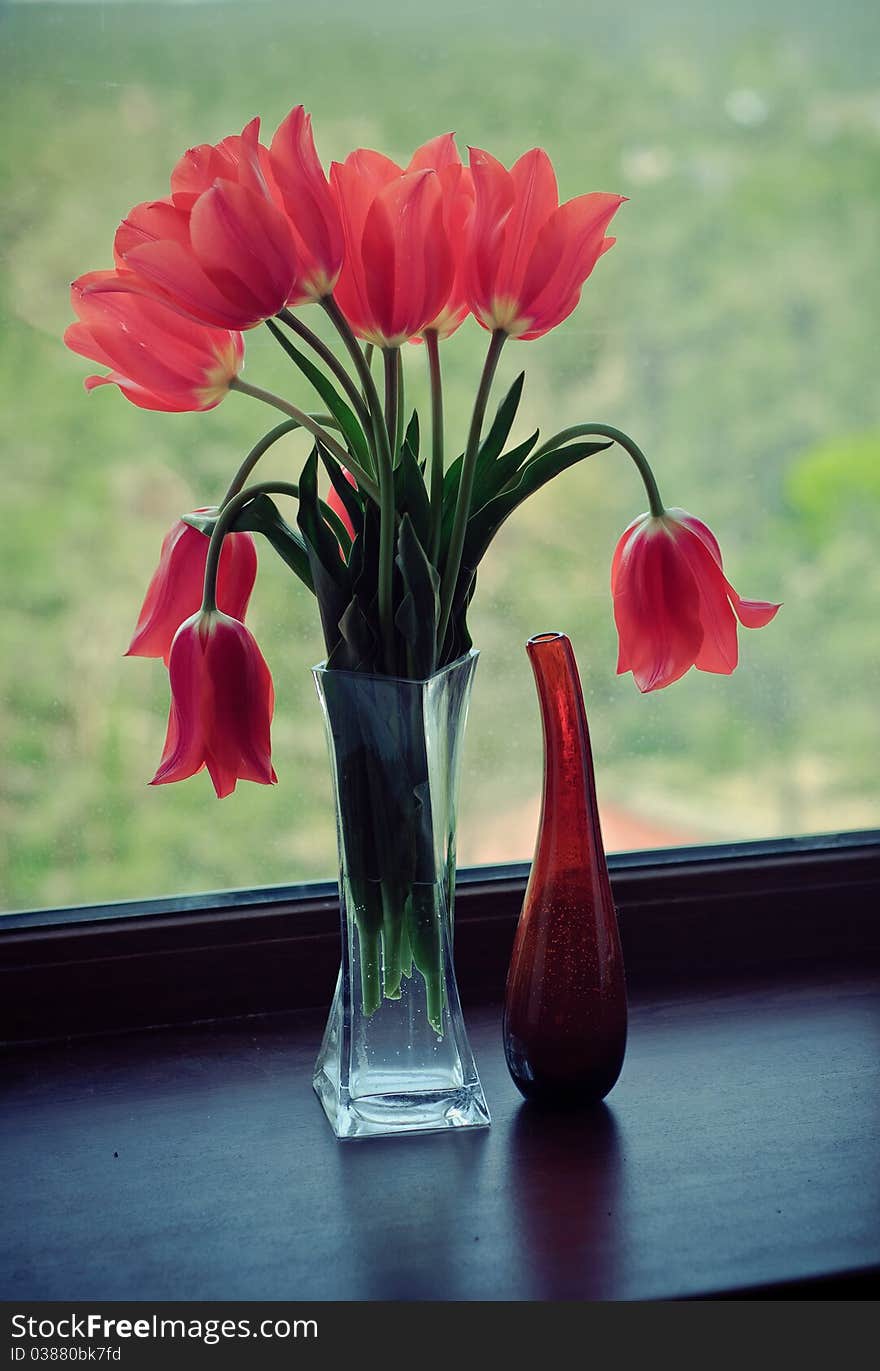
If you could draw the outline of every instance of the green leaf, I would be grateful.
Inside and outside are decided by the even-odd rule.
[[[468,589],[457,609],[453,611],[450,620],[450,624],[447,634],[448,652],[445,657],[445,661],[455,661],[467,653],[473,645],[473,641],[467,626],[467,613],[476,589],[477,576],[476,571],[472,576]],[[446,664],[440,661],[439,665]]]
[[[215,506],[215,512],[211,513],[192,513],[181,516],[181,521],[197,530],[210,538],[216,523],[218,511]]]
[[[503,492],[506,486],[513,481],[538,439],[540,430],[536,430],[530,437],[513,449],[489,463],[477,467],[471,501],[472,514],[480,509],[493,498]],[[460,456],[452,465],[444,478],[443,517],[441,537],[441,558],[446,556],[453,525],[460,473],[463,460]]]
[[[505,397],[500,404],[489,432],[481,444],[477,460],[477,470],[486,465],[493,463],[502,451],[509,435],[520,403],[526,372],[522,372],[516,379]]]
[[[372,628],[378,621],[377,599],[378,577],[379,510],[371,501],[364,507],[363,528],[353,545],[348,568],[352,589],[352,596],[339,621],[340,639],[328,657],[328,667],[351,671],[381,672],[380,644]]]
[[[329,666],[354,671],[372,671],[377,658],[379,642],[369,618],[358,600],[355,596],[349,603],[339,621],[340,637],[340,646],[344,645],[344,667],[343,663],[343,654],[338,648],[328,663]]]
[[[472,497],[471,509],[474,513],[496,496],[502,493],[507,485],[512,484],[520,469],[538,440],[540,430],[536,430],[532,435],[519,445],[476,472]]]
[[[261,494],[244,506],[233,526],[236,531],[249,530],[263,535],[282,559],[314,594],[315,589],[309,562],[308,552],[302,538],[282,517],[273,500],[267,495]]]
[[[332,383],[290,340],[270,318],[265,321],[273,335],[322,397],[330,412],[339,424],[347,445],[356,462],[369,473],[374,469],[368,443],[359,422],[354,413]]]
[[[590,456],[611,446],[610,442],[579,442],[542,454],[524,465],[508,487],[472,514],[467,525],[461,564],[453,605],[451,621],[456,621],[466,612],[467,604],[473,592],[473,584],[476,570],[496,533],[514,510],[530,496],[563,471]],[[448,648],[442,660],[453,660],[448,654]]]
[[[502,460],[504,464],[499,470],[499,459],[515,419],[521,398],[525,376],[524,371],[516,379],[499,406],[489,432],[480,444],[475,464],[474,483],[471,499],[471,511],[484,504],[502,489],[537,441],[538,433],[515,449]],[[451,534],[464,459],[462,454],[445,470],[443,487],[441,545],[445,556]]]
[[[436,633],[439,616],[439,576],[429,560],[417,535],[410,515],[405,513],[401,519],[396,560],[401,576],[404,593],[395,617],[395,624],[407,644],[409,672],[414,679],[425,679],[434,672],[436,659]]]
[[[418,462],[420,449],[420,429],[418,412],[414,408],[411,418],[407,427],[404,439],[404,446],[408,448]]]
[[[414,530],[423,546],[428,546],[430,542],[431,526],[430,502],[423,474],[410,448],[405,444],[401,451],[399,462],[394,471],[394,485],[395,507],[398,515],[408,514],[411,518]]]
[[[442,502],[443,508],[444,524],[448,523],[451,529],[458,492],[463,464],[463,454],[460,454],[446,469],[444,473]]]
[[[545,453],[525,464],[509,487],[493,498],[471,516],[467,526],[462,564],[475,569],[499,528],[520,504],[555,477],[573,465],[611,446],[610,442],[579,442]]]
[[[318,451],[322,462],[328,473],[331,483],[339,498],[353,526],[355,538],[363,526],[364,512],[364,501],[357,487],[353,487],[341,470],[338,463],[326,451],[323,444],[318,443]]]
[[[336,538],[323,518],[317,492],[317,468],[318,460],[316,444],[304,466],[299,484],[299,499],[298,522],[308,554],[309,563],[319,607],[326,647],[329,655],[336,648],[340,635],[339,623],[351,598],[351,578]]]

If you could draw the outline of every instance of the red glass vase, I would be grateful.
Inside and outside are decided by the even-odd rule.
[[[539,695],[544,741],[544,789],[536,851],[515,938],[506,988],[503,1034],[506,1059],[515,1084],[527,1098],[560,1104],[585,1104],[601,1100],[616,1084],[624,1059],[627,1025],[626,989],[619,934],[599,824],[590,741],[577,666],[570,640],[562,633],[544,633],[526,643]]]

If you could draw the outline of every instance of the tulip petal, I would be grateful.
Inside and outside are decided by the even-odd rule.
[[[108,367],[113,368],[113,361],[96,342],[87,326],[80,322],[68,326],[63,336],[63,341],[66,347],[75,353],[89,360]],[[87,378],[97,380],[101,378]]]
[[[201,603],[205,568],[209,541],[205,535],[179,519],[163,539],[158,566],[149,584],[139,616],[135,632],[126,655],[164,658],[167,665],[174,636],[182,624],[196,614]]]
[[[743,626],[751,628],[760,628],[765,626],[774,618],[780,607],[778,603],[742,599],[727,579],[722,576],[724,590],[730,601],[736,614]],[[681,509],[675,508],[667,511],[668,515],[674,518],[688,529],[707,548],[720,573],[723,569],[722,556],[718,542],[711,530],[700,520]]]
[[[127,252],[147,242],[174,241],[186,246],[189,241],[189,213],[182,210],[168,199],[141,203],[133,208],[119,226],[114,239],[114,257],[118,268],[125,268]]]
[[[136,279],[130,272],[92,272],[73,282],[70,299],[81,321],[68,329],[64,339],[72,350],[112,369],[108,377],[88,377],[86,389],[109,383],[118,385],[129,400],[143,408],[170,411],[205,410],[219,403],[241,366],[243,346],[240,334],[196,324],[163,303],[129,288]]]
[[[766,626],[776,615],[782,604],[743,599],[735,591],[728,581],[727,589],[734,610],[742,625],[749,628],[760,628]]]
[[[694,663],[702,643],[703,633],[699,615],[700,599],[698,588],[690,568],[677,554],[675,543],[664,529],[656,527],[657,521],[651,521],[647,534],[637,530],[627,539],[617,566],[614,614],[620,640],[619,672],[631,670],[639,690],[644,693],[667,686],[684,675]]]
[[[475,194],[474,215],[471,228],[471,249],[467,280],[468,295],[475,314],[489,326],[493,299],[497,293],[495,288],[497,268],[504,241],[505,227],[513,206],[515,193],[512,175],[485,150],[470,148],[470,164]]]
[[[219,610],[235,620],[244,621],[257,573],[257,556],[256,543],[250,532],[228,533],[223,541],[218,569],[217,586],[217,602]]]
[[[510,175],[514,193],[513,205],[505,226],[503,250],[497,266],[495,278],[495,295],[504,299],[520,299],[523,282],[532,252],[541,229],[558,206],[558,190],[555,174],[549,157],[543,149],[535,148],[520,157],[511,168]]]
[[[366,181],[360,178],[355,167],[347,163],[332,163],[330,176],[333,189],[339,204],[345,245],[343,266],[334,292],[337,302],[355,331],[362,337],[370,316],[361,258],[364,224],[374,197],[372,190]]]
[[[276,131],[270,147],[270,160],[273,174],[290,220],[300,262],[303,288],[307,291],[323,286],[323,294],[332,289],[338,277],[344,254],[344,236],[337,202],[317,154],[312,133],[310,117],[300,105],[292,110]]]
[[[390,158],[372,149],[359,148],[353,151],[346,157],[344,165],[352,170],[358,181],[364,188],[371,202],[379,191],[400,177],[403,169]]]
[[[179,626],[197,612],[201,604],[209,538],[182,520],[178,520],[163,540],[159,562],[148,588],[126,656],[163,657],[167,666],[172,642]],[[248,532],[226,534],[219,561],[217,584],[217,602],[220,610],[239,621],[244,619],[257,572],[257,555],[253,535]],[[216,513],[215,509],[202,508],[193,512],[200,514]]]
[[[219,181],[199,198],[190,215],[190,237],[193,252],[204,272],[226,299],[256,322],[277,313],[286,303],[293,289],[297,268],[293,239],[285,217],[268,199],[230,181]]]
[[[716,563],[719,569],[723,569],[723,562],[720,547],[717,540],[709,527],[699,519],[679,507],[671,507],[666,512],[668,518],[685,527],[702,542]]]
[[[738,645],[735,619],[727,597],[726,582],[714,555],[705,541],[688,527],[667,517],[664,522],[680,556],[690,569],[699,592],[699,614],[704,636],[694,664],[699,670],[720,674],[731,674],[738,663]]]
[[[234,791],[238,778],[270,784],[277,780],[270,758],[270,725],[274,704],[271,676],[253,637],[241,623],[218,611],[195,614],[180,627],[172,645],[169,668],[172,702],[163,757],[152,783],[159,784],[184,779],[207,766],[219,799]]]
[[[170,180],[172,201],[176,208],[188,214],[199,197],[219,178],[236,180],[236,162],[232,152],[222,144],[216,145],[204,144],[188,149],[173,168]]]
[[[269,785],[277,780],[270,759],[270,726],[274,702],[274,694],[269,670],[253,637],[243,625],[225,615],[217,614],[209,634],[206,647],[206,674],[210,687],[205,699],[206,763],[219,798],[231,792],[239,778]]]
[[[625,198],[618,195],[594,193],[578,197],[553,211],[537,235],[525,272],[519,297],[522,315],[532,319],[541,334],[553,327],[571,312],[578,302],[581,289],[603,251],[605,229]],[[540,336],[530,329],[529,337]]]
[[[411,207],[413,184],[412,178],[406,185],[399,177],[375,197],[366,217],[361,244],[361,262],[367,306],[379,341],[392,339],[397,331],[395,325],[398,288],[398,274],[395,230],[406,209]],[[417,185],[424,179],[425,173],[421,173]]]
[[[455,142],[455,134],[447,133],[435,137],[416,149],[407,167],[407,171],[430,170],[440,172],[446,168],[461,165],[461,160]]]
[[[200,615],[196,614],[179,628],[172,647],[169,663],[169,678],[172,695],[166,739],[160,764],[150,784],[164,784],[185,779],[197,773],[205,763],[204,738],[201,715],[204,668],[204,651],[198,629]]]
[[[454,265],[444,225],[442,195],[437,175],[432,171],[398,173],[374,194],[370,180],[360,180],[357,160],[335,165],[330,173],[340,198],[346,235],[346,258],[336,291],[336,298],[357,333],[383,347],[398,346],[422,329],[445,305],[452,285]]]
[[[176,395],[163,396],[154,391],[146,389],[115,370],[103,376],[94,375],[84,378],[84,388],[89,392],[103,385],[116,385],[128,401],[140,408],[156,412],[180,413],[193,411],[194,407],[189,392],[181,392]],[[206,410],[213,407],[222,397],[218,396],[214,403],[199,407]]]
[[[239,308],[219,291],[190,251],[178,242],[163,241],[143,244],[128,251],[125,263],[142,281],[116,287],[158,298],[169,307],[193,320],[217,327],[236,330],[251,328],[261,320],[253,318],[253,311]]]

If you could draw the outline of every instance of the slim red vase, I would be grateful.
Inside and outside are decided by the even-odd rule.
[[[543,726],[545,762],[542,810],[534,861],[516,933],[507,982],[503,1030],[506,1061],[515,1083],[526,1098],[557,1104],[586,1104],[601,1100],[616,1084],[624,1059],[627,1025],[626,989],[619,934],[600,830],[589,736],[577,666],[570,640],[562,633],[544,633],[531,638],[526,645],[537,685]]]

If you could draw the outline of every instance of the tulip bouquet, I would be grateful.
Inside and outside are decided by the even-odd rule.
[[[738,660],[736,620],[752,628],[768,623],[778,606],[740,598],[724,575],[718,544],[706,525],[682,510],[665,508],[647,460],[633,440],[609,425],[587,421],[542,440],[509,441],[523,386],[522,374],[487,420],[496,365],[508,340],[536,340],[570,316],[597,261],[616,242],[607,232],[624,196],[589,192],[560,205],[552,161],[540,148],[527,152],[509,168],[477,148],[464,166],[450,134],[419,147],[405,168],[376,151],[358,149],[325,172],[315,149],[309,116],[298,106],[284,119],[267,146],[255,119],[238,135],[188,150],[174,167],[167,196],[132,208],[115,235],[113,268],[83,275],[71,287],[76,321],[64,336],[69,348],[110,370],[85,381],[86,389],[113,383],[137,407],[166,411],[209,410],[234,391],[286,416],[245,455],[220,504],[187,512],[168,534],[128,652],[165,659],[172,701],[164,750],[153,784],[183,780],[206,767],[220,798],[233,791],[238,779],[274,783],[270,751],[272,676],[244,619],[256,572],[254,533],[262,535],[317,601],[327,654],[326,670],[425,681],[471,650],[467,616],[480,563],[499,528],[521,503],[561,472],[616,442],[630,455],[644,481],[649,507],[621,536],[612,565],[613,605],[620,641],[619,672],[631,671],[642,692],[664,687],[691,668],[729,674]],[[489,334],[465,443],[447,461],[441,362],[442,348],[469,315]],[[263,324],[316,395],[316,409],[307,411],[243,378],[245,332]],[[385,909],[360,921],[362,939],[374,947],[363,981],[365,1008],[375,1008],[383,991],[377,969],[382,939],[396,949],[384,974],[385,995],[400,993],[401,927],[390,929]],[[314,441],[296,482],[253,482],[254,467],[274,442],[299,427]],[[400,348],[422,343],[430,382],[430,412],[423,423],[406,409]],[[307,322],[316,307],[329,317],[340,345],[334,350]],[[278,498],[295,500],[296,520],[285,519]],[[430,983],[432,954],[424,951],[418,968]],[[438,1022],[442,994],[429,1011]]]

